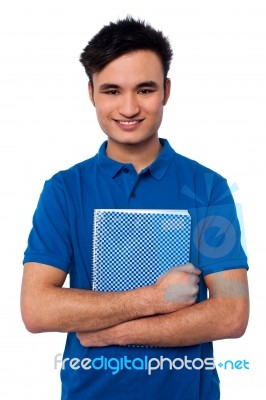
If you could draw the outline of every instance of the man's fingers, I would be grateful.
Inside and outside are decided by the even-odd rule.
[[[193,264],[189,263],[184,265],[179,266],[175,266],[169,269],[168,273],[175,272],[185,272],[197,275],[200,275],[201,273],[201,271],[197,268],[195,268]]]
[[[189,279],[192,283],[197,284],[200,282],[200,277],[198,275],[194,274],[190,274],[188,277],[188,281]]]

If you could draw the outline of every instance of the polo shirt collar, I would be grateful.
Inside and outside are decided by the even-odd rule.
[[[110,158],[106,155],[107,141],[104,141],[100,147],[98,154],[98,162],[103,169],[109,177],[114,178],[117,173],[126,165]]]
[[[161,139],[160,137],[160,141],[162,145],[162,149],[158,156],[155,160],[147,169],[149,169],[151,174],[155,179],[160,180],[162,179],[166,172],[175,155],[175,151],[172,148],[169,143],[166,139]]]
[[[166,139],[161,139],[160,137],[160,141],[162,145],[162,149],[155,161],[142,172],[149,170],[152,176],[157,180],[161,180],[166,172],[173,158],[175,153],[169,143]],[[113,178],[117,175],[120,170],[125,167],[126,164],[110,159],[106,154],[107,140],[101,146],[98,153],[98,162],[103,168],[107,175]]]

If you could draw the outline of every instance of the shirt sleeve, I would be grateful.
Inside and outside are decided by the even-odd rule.
[[[212,180],[213,184],[211,188],[207,188],[206,195],[208,202],[207,206],[199,205],[196,212],[197,216],[197,225],[193,227],[192,236],[192,248],[194,248],[194,254],[197,254],[197,264],[202,271],[203,275],[238,268],[248,268],[247,258],[241,243],[241,232],[235,204],[229,187],[226,180],[217,174]]]
[[[71,243],[70,230],[68,215],[67,203],[63,184],[58,177],[55,177],[45,183],[42,193],[41,193],[37,207],[33,217],[33,224],[28,241],[28,246],[25,252],[23,263],[30,262],[37,262],[53,266],[68,272],[71,266],[73,258],[73,251]]]

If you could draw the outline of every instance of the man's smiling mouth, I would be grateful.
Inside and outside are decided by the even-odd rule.
[[[143,121],[143,119],[138,119],[140,120],[114,120],[118,123],[122,125],[135,125]]]

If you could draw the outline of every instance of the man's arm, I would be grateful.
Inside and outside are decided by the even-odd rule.
[[[195,303],[198,290],[198,284],[200,271],[194,268],[192,264],[172,269],[160,279],[158,284],[129,291],[106,293],[89,290],[73,289],[62,287],[66,278],[66,273],[58,268],[38,263],[25,263],[24,270],[21,297],[21,307],[23,320],[28,330],[34,333],[49,331],[67,332],[88,331],[96,331],[132,320],[157,314],[170,313],[179,309],[190,306]],[[167,300],[167,293],[174,287],[183,288],[172,302]]]
[[[169,314],[147,317],[127,322],[112,328],[93,333],[78,333],[77,335],[82,345],[87,346],[106,346],[114,344],[119,345],[135,344],[138,345],[147,345],[163,347],[188,346],[220,339],[241,337],[244,333],[248,322],[249,310],[249,302],[247,276],[245,269],[235,269],[205,276],[205,281],[209,290],[210,298],[202,302]]]

